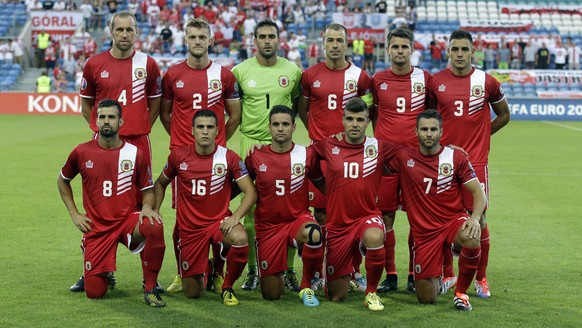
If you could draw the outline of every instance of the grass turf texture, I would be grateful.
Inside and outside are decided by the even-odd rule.
[[[153,309],[145,305],[141,288],[141,268],[138,256],[130,255],[122,245],[118,252],[117,289],[109,292],[104,300],[88,300],[83,293],[71,293],[68,289],[82,273],[82,256],[79,247],[81,235],[71,222],[57,192],[56,179],[60,168],[74,145],[89,139],[90,133],[82,117],[50,116],[17,116],[3,115],[0,120],[2,134],[0,207],[2,211],[0,217],[0,287],[2,298],[0,302],[0,327],[71,327],[75,326],[124,327],[140,326],[171,327],[192,326],[211,327],[271,327],[275,326],[336,327],[449,327],[454,325],[473,326],[572,327],[581,325],[582,303],[578,295],[582,289],[582,257],[579,246],[582,229],[579,206],[582,195],[582,166],[580,146],[582,123],[513,122],[493,138],[490,166],[491,201],[488,219],[492,234],[492,246],[488,275],[492,290],[492,299],[480,300],[471,289],[469,293],[474,310],[468,314],[454,310],[451,293],[439,297],[436,306],[420,306],[415,297],[404,292],[408,259],[406,246],[407,222],[400,211],[396,223],[397,245],[397,267],[400,274],[399,292],[382,296],[387,308],[380,313],[371,313],[363,305],[363,293],[351,293],[344,303],[336,304],[327,301],[321,292],[316,293],[323,304],[317,308],[304,308],[296,294],[286,291],[282,300],[274,302],[262,301],[259,291],[246,293],[240,289],[241,279],[234,285],[241,305],[230,309],[221,303],[219,295],[205,292],[199,300],[186,300],[182,294],[162,295],[169,305],[162,309]],[[166,288],[177,271],[170,239],[175,217],[169,206],[169,194],[163,208],[167,249],[160,280]],[[159,174],[167,155],[168,138],[158,122],[152,134],[154,157],[154,178]],[[78,206],[82,207],[80,181],[78,176],[73,184]],[[296,142],[305,144],[307,139],[304,128],[298,123]],[[228,145],[238,150],[237,136]]]

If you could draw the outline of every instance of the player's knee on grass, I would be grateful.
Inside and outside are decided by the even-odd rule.
[[[314,208],[314,216],[317,222],[321,225],[325,225],[326,223],[326,209],[324,208]]]
[[[386,228],[386,231],[392,230],[394,225],[395,219],[395,215],[396,215],[394,211],[383,211],[382,214],[383,221]]]
[[[318,224],[312,223],[306,223],[300,233],[301,235],[298,241],[303,244],[310,246],[316,247],[321,245],[321,228]]]
[[[384,236],[384,231],[378,228],[370,228],[366,229],[363,235],[362,241],[365,247],[368,248],[375,248],[383,246],[385,235]]]
[[[204,288],[204,275],[197,275],[195,276],[182,278],[182,286],[185,297],[190,299],[195,298],[199,298],[201,295]]]
[[[327,283],[327,295],[328,299],[334,302],[339,302],[343,301],[346,297],[349,291],[349,283],[350,277],[349,275],[334,280]]]
[[[93,276],[89,276],[85,277],[85,291],[88,298],[93,299],[99,299],[104,297],[106,293],[108,288],[108,284],[107,279],[105,275],[95,275]]]
[[[276,300],[280,299],[284,290],[284,286],[283,273],[276,274],[262,277],[261,278],[261,287],[262,297],[266,300]]]
[[[424,279],[415,281],[416,293],[419,303],[424,304],[435,304],[438,293],[439,287],[439,283],[438,278],[434,277],[435,278]]]
[[[243,246],[248,244],[248,239],[246,231],[243,227],[242,225],[238,224],[224,237],[224,241],[229,245],[236,246]]]

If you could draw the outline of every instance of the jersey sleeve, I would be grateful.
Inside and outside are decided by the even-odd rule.
[[[405,148],[403,146],[392,143],[386,141],[382,141],[382,143],[381,148],[385,166],[389,167],[389,162],[394,158],[396,153],[400,150]]]
[[[147,98],[154,98],[158,97],[162,95],[161,75],[160,70],[156,61],[152,58],[148,56],[147,69]]]
[[[80,92],[80,96],[84,98],[95,98],[96,94],[95,93],[95,79],[94,81],[92,60],[87,61],[83,70],[83,74],[81,82]]]
[[[173,180],[176,176],[177,175],[176,168],[176,155],[175,151],[171,151],[166,163],[163,169],[163,172],[164,176],[170,180]]]
[[[434,77],[430,76],[427,82],[426,91],[426,109],[433,109],[437,110],[438,104],[435,92],[435,82]]]
[[[473,167],[470,162],[467,155],[457,150],[454,151],[456,157],[455,162],[459,163],[457,170],[457,174],[462,183],[464,184],[472,180],[477,178],[476,174]]]
[[[322,139],[321,141],[317,142],[316,142],[312,145],[311,146],[314,151],[315,156],[318,160],[321,159],[325,159],[325,146],[327,142],[330,139]]]
[[[256,156],[255,153],[250,153],[245,160],[245,164],[247,168],[247,170],[252,180],[255,180],[256,178],[256,174],[254,162],[255,156]]]
[[[311,96],[311,86],[309,80],[310,73],[311,72],[307,71],[303,73],[301,79],[301,92],[302,96],[306,98],[310,98]]]
[[[66,180],[72,180],[79,172],[77,146],[68,156],[67,160],[63,166],[61,170],[61,176]]]
[[[136,160],[136,168],[137,176],[136,182],[139,189],[143,191],[143,190],[148,189],[153,187],[153,182],[151,169],[145,155],[142,151],[138,149]]]
[[[358,95],[368,106],[369,107],[374,105],[374,101],[372,91],[372,83],[370,78],[368,74],[363,70],[362,69],[358,82]]]
[[[235,100],[240,99],[239,91],[239,87],[236,79],[233,73],[227,69],[223,67],[222,70],[222,77],[224,92],[224,100]]]
[[[393,173],[397,173],[401,171],[401,167],[400,163],[402,158],[403,158],[405,151],[403,150],[399,150],[391,159],[390,158],[386,164],[385,162],[386,167]]]
[[[501,84],[493,77],[487,74],[486,79],[486,90],[489,90],[489,95],[488,99],[487,99],[489,103],[493,104],[497,103],[501,101],[505,98],[505,96],[502,89],[501,88]]]
[[[229,150],[227,153],[227,161],[230,172],[233,179],[237,181],[245,176],[249,175],[248,169],[245,164],[239,156],[234,152]]]
[[[307,159],[306,163],[309,170],[308,174],[308,178],[312,180],[318,180],[322,178],[323,176],[323,172],[321,168],[319,159],[315,151],[312,147],[308,147],[310,148],[307,148]]]
[[[172,87],[173,81],[173,77],[172,70],[169,70],[164,76],[162,80],[162,96],[164,100],[172,101],[174,99],[174,95]]]

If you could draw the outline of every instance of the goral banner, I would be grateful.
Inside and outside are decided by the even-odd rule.
[[[334,23],[338,23],[344,25],[348,30],[348,39],[353,40],[357,38],[362,39],[370,38],[373,41],[377,43],[384,43],[386,38],[385,30],[388,25],[388,16],[384,14],[366,13],[334,13],[332,17]]]
[[[516,32],[514,33],[528,32],[534,25],[534,21],[519,21],[497,20],[467,20],[465,19],[460,21],[461,30],[462,29],[472,32],[494,32],[501,33]]]
[[[38,34],[44,29],[54,39],[60,39],[62,36],[74,34],[75,30],[83,21],[83,15],[81,12],[61,11],[30,11],[30,15],[32,24],[32,39],[34,40],[37,34]]]
[[[79,95],[75,93],[18,93],[4,92],[0,94],[0,114],[17,114],[50,115],[60,114],[61,115],[81,115],[81,100]]]
[[[550,2],[547,4],[536,5],[518,4],[509,4],[499,5],[500,12],[508,14],[520,14],[524,13],[535,14],[546,14],[557,13],[573,15],[574,14],[582,15],[582,7],[578,5],[550,4]]]

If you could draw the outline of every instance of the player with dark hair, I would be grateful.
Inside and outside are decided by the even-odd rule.
[[[256,191],[243,162],[237,154],[215,143],[218,132],[218,119],[213,111],[204,109],[196,112],[193,117],[192,127],[195,143],[171,150],[165,167],[155,183],[156,204],[154,210],[159,211],[168,184],[177,176],[177,209],[176,220],[178,227],[178,241],[180,272],[184,294],[188,298],[199,298],[206,285],[210,244],[225,244],[231,248],[226,258],[227,272],[221,288],[223,303],[229,306],[234,306],[239,304],[232,287],[243,271],[247,262],[248,244],[246,232],[239,221],[245,213],[249,211],[256,200]],[[229,209],[233,179],[244,194],[241,205],[232,213]]]
[[[322,31],[324,49],[326,55],[325,62],[320,63],[305,70],[301,79],[302,95],[299,99],[298,110],[302,121],[308,131],[311,142],[317,142],[325,138],[343,131],[342,118],[345,104],[349,100],[360,96],[370,107],[374,103],[370,88],[371,82],[370,78],[366,72],[345,59],[345,55],[348,45],[348,36],[347,29],[341,24],[333,23],[326,26]],[[322,226],[325,235],[325,218],[326,198],[318,189],[310,185],[310,206],[314,207],[315,217]],[[365,278],[359,274],[359,267],[362,259],[355,258],[356,271],[352,285],[364,291],[366,287]],[[317,278],[313,284],[313,289],[320,289],[324,282]],[[321,166],[325,170],[325,161]]]
[[[485,193],[467,156],[462,151],[441,145],[440,139],[443,134],[442,118],[436,110],[422,111],[417,117],[416,132],[420,148],[408,148],[400,150],[388,164],[391,171],[399,172],[402,183],[402,196],[407,207],[407,213],[414,241],[413,252],[416,292],[419,302],[425,304],[435,304],[439,290],[439,279],[442,273],[442,260],[445,249],[452,250],[460,255],[459,264],[459,278],[456,286],[454,299],[455,307],[460,310],[471,310],[472,306],[466,293],[473,279],[479,261],[480,247],[479,239],[481,231],[479,221],[487,202]],[[473,212],[469,215],[464,208],[461,189],[467,190],[473,200]]]
[[[410,60],[414,49],[414,35],[406,28],[396,28],[388,34],[386,51],[390,58],[391,68],[385,71],[375,74],[372,79],[372,90],[374,98],[375,107],[371,114],[375,137],[406,147],[416,148],[418,141],[414,134],[417,113],[426,109],[426,88],[431,78],[429,73],[421,69],[412,67]],[[396,243],[394,229],[395,213],[400,204],[400,180],[397,173],[382,177],[378,194],[378,206],[381,211],[386,228],[386,238],[384,242],[386,250],[386,279],[379,285],[378,292],[396,291],[398,285],[395,261],[395,247]],[[414,282],[412,268],[410,264],[407,289],[414,293]],[[412,245],[412,239],[409,235],[409,249]]]
[[[194,137],[192,133],[192,120],[194,113],[203,109],[210,109],[216,114],[218,119],[219,133],[217,137],[217,144],[226,148],[226,142],[235,132],[240,122],[240,102],[237,82],[231,71],[210,60],[208,56],[208,48],[213,42],[210,27],[206,21],[198,19],[190,19],[186,25],[185,30],[185,42],[188,48],[188,56],[186,60],[169,68],[162,80],[163,93],[159,119],[170,136],[170,149],[175,149],[179,147],[194,143]],[[216,271],[213,275],[214,288],[219,293],[223,277],[223,264],[220,258],[219,251],[213,247],[215,266]],[[167,292],[177,292],[181,290],[181,280],[178,274],[171,285],[167,288]],[[176,252],[178,230],[176,225],[173,232],[174,247]],[[172,188],[174,201],[175,198],[175,188]],[[228,115],[228,120],[225,119],[225,111]]]
[[[134,145],[120,139],[119,130],[124,124],[120,103],[113,100],[103,100],[98,104],[95,124],[99,131],[97,139],[78,145],[71,153],[62,169],[57,183],[61,197],[75,225],[84,234],[81,247],[84,255],[84,289],[88,298],[103,298],[107,292],[108,284],[107,273],[116,270],[116,252],[118,243],[123,243],[132,253],[142,253],[142,266],[145,283],[144,299],[151,307],[162,307],[166,304],[159,295],[155,287],[158,274],[162,265],[165,249],[162,219],[153,209],[155,199],[149,161],[145,153]],[[83,201],[86,214],[79,213],[75,203],[70,182],[78,174],[82,175]],[[142,193],[142,209],[138,209],[136,194]]]
[[[301,71],[298,66],[277,55],[279,48],[279,28],[275,22],[268,20],[263,20],[256,25],[254,31],[254,43],[258,51],[256,57],[248,59],[233,68],[233,72],[238,82],[240,89],[242,115],[240,129],[242,134],[241,139],[240,154],[243,158],[253,144],[267,144],[271,142],[271,137],[269,129],[269,110],[276,105],[284,105],[295,109],[297,99],[300,94],[300,87]],[[255,290],[258,283],[256,253],[254,242],[255,231],[253,214],[249,213],[245,218],[243,222],[251,243],[249,249],[248,273],[242,286],[243,290]],[[285,277],[287,287],[292,290],[299,291],[299,286],[293,266],[293,256],[289,256],[288,267]],[[296,251],[291,248],[290,253]]]
[[[326,262],[327,296],[333,301],[340,301],[345,298],[349,289],[350,276],[354,272],[353,261],[355,254],[362,252],[365,256],[365,266],[367,277],[364,305],[373,311],[381,311],[384,307],[381,300],[375,293],[384,268],[385,258],[384,240],[385,236],[385,227],[376,201],[378,187],[387,162],[400,147],[365,135],[370,120],[368,106],[361,98],[354,98],[347,102],[344,109],[343,118],[345,140],[339,141],[335,138],[326,138],[312,146],[320,158],[327,161],[326,179],[327,203],[327,247]]]
[[[133,49],[134,42],[138,32],[136,18],[131,12],[121,11],[114,14],[110,23],[110,35],[112,39],[112,46],[110,50],[89,58],[84,68],[80,91],[82,113],[93,131],[98,132],[96,121],[97,114],[96,105],[103,99],[116,99],[124,109],[123,118],[126,123],[120,129],[119,134],[121,139],[137,146],[145,155],[151,168],[151,147],[149,136],[152,127],[159,114],[161,91],[161,80],[160,71],[156,62],[152,57]],[[71,287],[70,291],[83,291],[84,287],[83,276]],[[109,277],[111,287],[115,287],[115,279],[112,273]],[[142,203],[138,193],[138,206]],[[159,292],[163,290],[158,284]]]
[[[269,120],[272,142],[269,146],[256,150],[247,157],[246,161],[249,173],[254,178],[258,194],[257,206],[254,213],[260,278],[263,298],[270,300],[279,299],[282,295],[284,287],[283,273],[287,268],[287,247],[295,247],[302,251],[303,273],[299,295],[305,306],[318,306],[319,302],[311,288],[311,281],[323,260],[321,229],[309,209],[309,203],[307,179],[313,180],[320,188],[324,188],[323,175],[319,168],[319,164],[313,150],[293,143],[292,136],[295,129],[295,115],[288,106],[277,105],[270,110]]]
[[[497,132],[509,122],[510,116],[509,106],[498,81],[484,71],[471,67],[472,58],[474,54],[473,39],[469,32],[462,30],[455,30],[450,37],[450,41],[447,51],[451,60],[451,68],[442,70],[434,75],[428,90],[432,103],[431,108],[437,108],[442,115],[444,131],[450,131],[443,136],[443,144],[453,144],[463,148],[469,155],[487,196],[489,192],[488,165],[488,158],[491,136]],[[486,271],[489,255],[490,237],[485,210],[481,217],[481,259],[477,270],[475,288],[479,297],[486,298],[490,296],[489,286],[486,276]],[[444,275],[441,293],[446,293],[457,281],[452,268],[452,252],[445,252]],[[463,204],[468,211],[474,211],[474,206],[472,198],[468,192],[463,192]],[[497,116],[491,120],[491,107]]]

